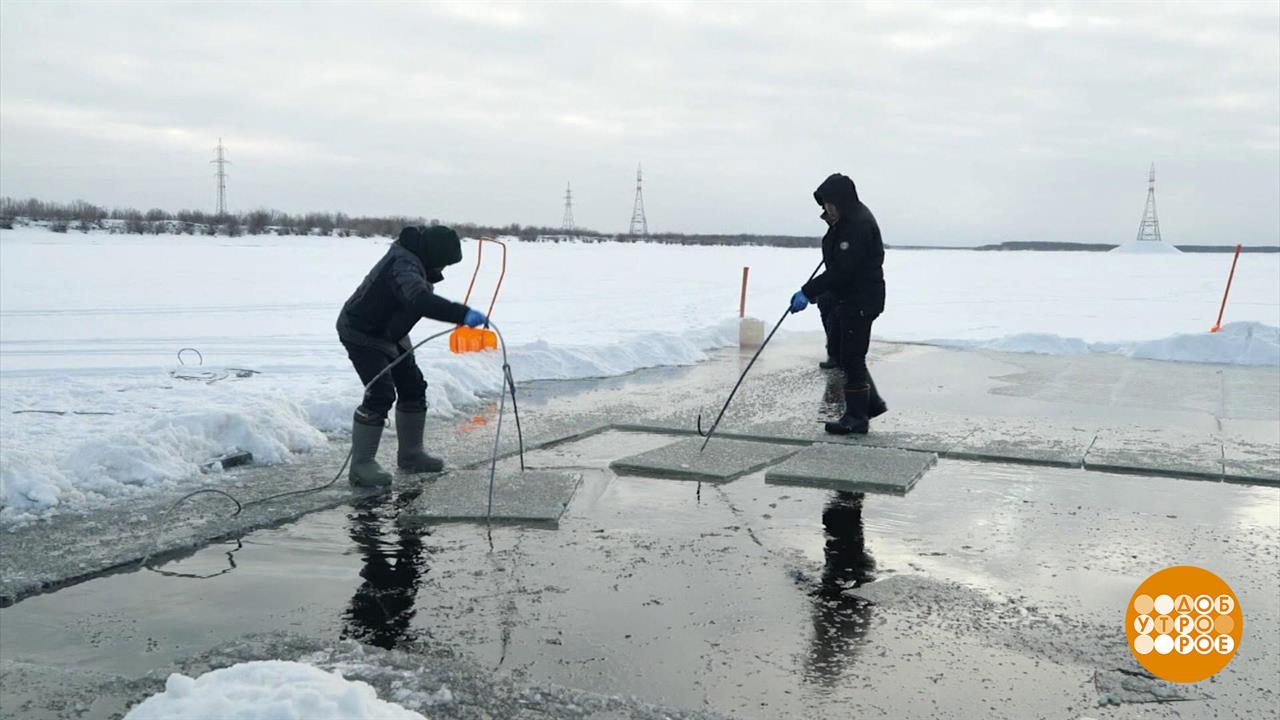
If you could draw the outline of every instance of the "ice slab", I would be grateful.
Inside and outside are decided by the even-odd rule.
[[[506,523],[535,523],[557,525],[581,480],[581,474],[576,472],[531,470],[524,472],[500,467],[494,482],[492,519]],[[400,515],[404,521],[424,523],[486,519],[489,476],[488,467],[445,474],[423,488],[421,495]]]
[[[725,482],[768,466],[797,452],[800,447],[720,438],[712,438],[705,450],[700,452],[704,439],[696,436],[653,450],[616,460],[609,466],[617,473],[643,476],[718,482]]]
[[[1223,476],[1223,444],[1210,434],[1198,434],[1180,431],[1133,427],[1121,429],[1101,429],[1085,459],[1085,467],[1089,470],[1145,473],[1186,477],[1196,479],[1221,480]]]
[[[1039,422],[999,419],[984,419],[973,433],[958,442],[945,452],[947,458],[993,461],[1009,461],[1067,467],[1081,467],[1095,433],[1090,429],[1059,426]]]
[[[1257,483],[1280,485],[1280,447],[1275,444],[1254,442],[1236,439],[1228,439],[1223,442],[1224,461],[1224,479],[1228,481]]]
[[[530,452],[526,458],[528,467],[532,469],[579,469],[584,467],[604,469],[616,458],[649,451],[670,444],[673,439],[670,435],[608,430],[586,437]]]
[[[969,417],[923,411],[891,411],[888,415],[871,420],[871,429],[868,434],[840,436],[825,433],[824,421],[837,418],[843,412],[841,405],[820,413],[797,413],[789,417],[782,417],[776,412],[770,417],[730,425],[723,430],[726,434],[764,438],[775,437],[796,441],[895,448],[945,454],[971,434],[978,423]]]
[[[1221,418],[1219,422],[1223,449],[1224,481],[1255,484],[1280,485],[1280,419]]]
[[[876,447],[823,444],[807,448],[766,473],[765,480],[768,484],[805,486],[850,491],[905,495],[936,461],[938,457],[932,453]]]

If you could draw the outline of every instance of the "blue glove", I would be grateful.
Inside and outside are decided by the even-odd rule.
[[[488,326],[489,321],[487,317],[482,313],[473,309],[468,309],[465,315],[463,322],[466,326],[474,328],[481,325]]]
[[[797,313],[804,310],[809,305],[809,300],[802,290],[796,292],[792,297],[790,303],[790,309],[792,313]]]

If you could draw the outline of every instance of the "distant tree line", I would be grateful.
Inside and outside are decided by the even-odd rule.
[[[295,214],[266,209],[220,215],[199,210],[183,210],[172,212],[157,208],[143,211],[132,208],[108,208],[80,200],[69,203],[59,203],[30,199],[20,200],[3,196],[0,200],[0,226],[11,227],[15,222],[34,221],[58,232],[99,230],[138,234],[159,233],[239,235],[243,234],[310,235],[328,235],[370,237],[380,236],[395,237],[405,225],[440,225],[441,220],[404,216],[352,216],[339,212],[334,213],[318,212]],[[491,226],[468,223],[450,225],[464,236],[497,235],[516,236],[524,240],[569,238],[561,228],[518,225]],[[571,235],[572,239],[605,240],[604,234],[587,229],[575,229]]]
[[[223,215],[197,210],[166,211],[158,208],[142,211],[132,208],[108,208],[80,200],[69,203],[59,203],[30,199],[20,200],[4,197],[0,199],[0,227],[11,227],[14,222],[36,222],[57,232],[103,230],[119,233],[143,234],[256,235],[327,235],[366,237],[395,237],[405,225],[440,225],[442,221],[432,218],[397,216],[372,217],[320,212],[292,214],[270,209],[260,209]],[[495,226],[466,223],[446,223],[465,236],[514,236],[524,241],[563,242],[648,242],[685,245],[762,245],[784,247],[815,247],[821,243],[817,237],[736,234],[722,235],[666,233],[645,236],[633,235],[607,235],[584,227],[568,231],[562,228],[515,224]]]
[[[647,235],[618,235],[611,239],[620,242],[649,242],[667,244],[712,246],[719,245],[788,247],[786,248],[808,248],[821,246],[821,236],[797,236],[738,234],[697,234],[664,233]]]
[[[0,228],[12,228],[15,224],[36,223],[57,232],[106,230],[111,233],[221,235],[318,235],[351,237],[395,237],[405,225],[448,225],[465,237],[513,236],[527,242],[648,242],[666,244],[710,246],[716,245],[809,248],[821,246],[820,236],[664,233],[647,235],[609,235],[585,228],[566,229],[553,227],[519,225],[492,226],[469,223],[442,223],[439,219],[402,216],[350,216],[340,212],[291,214],[269,209],[219,215],[198,210],[166,211],[155,207],[144,212],[133,208],[106,208],[82,200],[66,203],[0,197]],[[1116,247],[1112,244],[1029,241],[1010,241],[974,247],[894,246],[899,249],[1007,251],[1082,251],[1103,252]],[[1223,253],[1235,251],[1231,245],[1178,245],[1180,251]],[[1279,246],[1244,246],[1243,252],[1280,253]]]
[[[1010,241],[997,244],[983,245],[971,248],[960,248],[984,251],[1063,251],[1086,252],[1107,252],[1119,246],[1115,244],[1056,242],[1041,241]],[[1174,245],[1179,251],[1186,253],[1231,253],[1235,251],[1235,245]],[[1280,246],[1242,246],[1242,253],[1280,253]]]

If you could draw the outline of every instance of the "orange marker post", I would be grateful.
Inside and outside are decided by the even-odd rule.
[[[739,314],[740,318],[745,318],[745,308],[746,296],[749,273],[749,267],[744,265],[742,278],[740,304],[740,310]]]
[[[1217,321],[1210,331],[1212,333],[1220,332],[1225,307],[1234,275],[1239,256],[1242,249],[1242,245],[1238,244],[1235,250],[1232,264],[1220,309]]]

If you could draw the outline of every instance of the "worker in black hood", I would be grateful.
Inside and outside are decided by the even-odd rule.
[[[813,300],[818,307],[825,336],[826,359],[819,362],[819,367],[823,370],[840,369],[839,356],[839,329],[834,314],[834,309],[837,304],[835,296],[827,291]],[[835,222],[826,212],[824,208],[819,216],[829,227]]]
[[[884,250],[879,227],[870,210],[860,202],[854,182],[849,177],[836,173],[825,179],[814,193],[814,198],[822,208],[829,227],[821,243],[825,269],[792,296],[791,312],[800,312],[819,297],[827,296],[835,303],[829,314],[838,334],[839,363],[845,374],[845,412],[839,420],[826,423],[826,432],[834,434],[867,433],[870,419],[887,411],[887,407],[877,391],[866,365],[872,323],[884,311],[885,287],[883,270]]]
[[[434,294],[434,284],[443,280],[443,269],[462,260],[460,237],[450,227],[404,227],[396,240],[346,302],[337,320],[337,332],[363,384],[368,384],[402,354],[412,352],[408,334],[421,317],[473,327],[489,323],[482,313]],[[397,466],[407,472],[437,472],[443,469],[443,461],[426,453],[423,447],[427,384],[412,355],[400,361],[367,390],[353,420],[350,483],[360,486],[390,485],[392,477],[375,460],[386,418],[395,402],[398,445]]]

